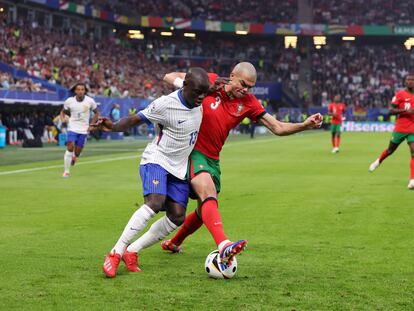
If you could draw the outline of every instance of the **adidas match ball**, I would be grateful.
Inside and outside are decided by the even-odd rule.
[[[208,273],[209,277],[216,279],[229,279],[233,277],[236,273],[237,271],[237,259],[233,258],[232,264],[228,265],[224,265],[220,263],[220,258],[219,251],[217,250],[213,250],[207,257],[205,263],[205,271]]]

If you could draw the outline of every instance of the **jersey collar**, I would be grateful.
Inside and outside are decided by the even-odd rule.
[[[191,109],[195,108],[196,107],[192,105],[185,100],[182,94],[182,88],[178,90],[178,96],[180,100],[180,101],[186,108]]]

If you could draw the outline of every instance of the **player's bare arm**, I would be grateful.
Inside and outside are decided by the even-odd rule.
[[[310,116],[304,122],[300,123],[288,123],[282,122],[278,120],[269,114],[267,113],[258,121],[263,125],[269,129],[273,134],[280,136],[284,136],[289,135],[306,130],[319,128],[322,124],[322,115],[318,113]]]
[[[389,114],[392,115],[397,115],[403,113],[409,113],[413,114],[414,113],[414,109],[402,109],[391,107],[389,110]]]
[[[135,115],[126,117],[119,120],[118,122],[114,123],[112,121],[105,117],[99,117],[96,123],[95,123],[90,126],[104,131],[120,132],[124,132],[137,125],[142,121],[141,117],[137,114]]]
[[[65,115],[69,116],[70,118],[71,114],[69,109],[64,109],[64,107],[61,111],[61,118],[65,118]]]
[[[92,131],[98,129],[95,127],[91,125],[98,123],[97,122],[98,120],[100,115],[98,109],[94,109],[93,112],[94,114],[90,123],[91,124],[88,129],[88,131]]]
[[[182,87],[184,79],[185,79],[186,73],[178,72],[176,72],[166,73],[163,79],[163,81],[167,82],[168,84],[173,85],[177,88],[178,88]]]
[[[176,87],[177,88],[179,88],[183,86],[183,82],[185,78],[186,74],[187,73],[175,72],[171,72],[173,73],[168,73],[164,76],[163,81],[167,82],[167,83]],[[216,92],[222,88],[231,81],[230,80],[230,79],[226,77],[217,77],[217,78],[214,83],[210,85],[209,93]]]

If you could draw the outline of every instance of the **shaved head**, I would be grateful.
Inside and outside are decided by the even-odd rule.
[[[232,72],[232,73],[245,76],[252,80],[256,80],[257,76],[256,70],[254,66],[251,63],[247,62],[239,62],[234,68]]]
[[[233,69],[230,75],[230,83],[227,85],[225,85],[225,90],[228,96],[235,98],[240,98],[248,94],[253,87],[255,86],[257,78],[257,73],[255,67],[251,63],[247,62],[239,62]]]

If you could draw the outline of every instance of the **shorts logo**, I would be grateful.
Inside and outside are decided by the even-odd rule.
[[[204,167],[201,163],[199,166],[200,169],[203,169]]]
[[[151,181],[153,182],[152,183],[156,186],[159,184],[159,181],[155,179]]]

